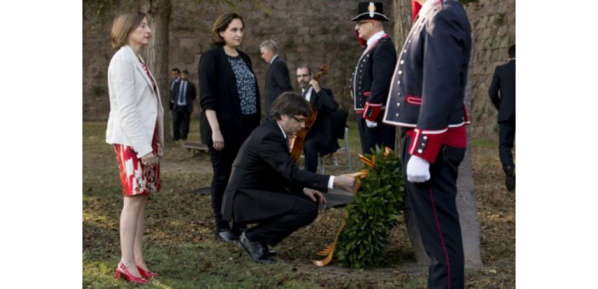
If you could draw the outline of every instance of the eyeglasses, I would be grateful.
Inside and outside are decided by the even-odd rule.
[[[298,123],[305,122],[306,120],[306,118],[299,118],[295,116],[292,116],[292,117],[295,121],[300,122]]]

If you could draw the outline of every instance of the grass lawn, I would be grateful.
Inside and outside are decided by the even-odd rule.
[[[277,264],[256,264],[235,244],[227,244],[217,241],[213,234],[213,223],[209,196],[190,193],[195,189],[209,186],[212,174],[208,153],[200,153],[194,155],[174,142],[167,145],[162,165],[162,191],[151,196],[146,211],[146,229],[144,237],[144,255],[149,268],[162,275],[143,288],[378,288],[426,288],[426,269],[415,265],[415,258],[410,246],[404,223],[402,219],[393,231],[387,253],[387,264],[380,268],[357,270],[342,268],[334,260],[328,267],[317,267],[311,264],[311,259],[323,259],[315,254],[330,243],[342,217],[343,209],[324,209],[313,224],[294,233],[275,248],[279,253]],[[117,165],[112,146],[105,143],[105,123],[83,123],[83,288],[136,288],[120,280],[114,280],[114,271],[120,257],[118,226],[122,202],[122,197]],[[495,141],[475,140],[472,148],[477,207],[482,233],[481,237],[483,270],[466,271],[466,288],[515,288],[515,193],[506,193]],[[349,119],[353,171],[362,168],[357,156],[360,151],[359,137],[354,120]],[[197,120],[192,120],[190,141],[199,141],[199,126]],[[346,168],[329,166],[326,173],[346,173]]]

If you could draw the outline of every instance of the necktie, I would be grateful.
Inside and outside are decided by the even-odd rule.
[[[181,88],[179,92],[179,104],[183,105],[185,104],[185,100],[186,86],[187,81],[182,81],[181,84]]]

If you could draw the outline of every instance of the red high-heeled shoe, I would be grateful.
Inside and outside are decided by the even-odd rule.
[[[122,273],[123,278],[128,282],[138,284],[146,284],[150,281],[142,277],[137,277],[131,274],[124,265],[125,264],[119,263],[116,269],[115,275],[114,279],[119,279]]]
[[[142,276],[144,278],[149,279],[154,277],[158,277],[159,275],[159,274],[154,272],[148,271],[143,270],[143,269],[138,266],[137,265],[138,270]]]

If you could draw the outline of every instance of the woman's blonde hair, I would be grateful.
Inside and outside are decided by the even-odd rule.
[[[131,32],[137,28],[146,16],[146,14],[142,12],[123,12],[116,17],[113,23],[111,33],[112,43],[112,47],[116,49],[128,44],[128,37]]]

